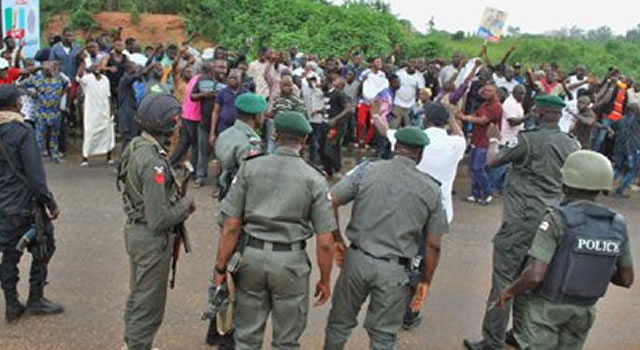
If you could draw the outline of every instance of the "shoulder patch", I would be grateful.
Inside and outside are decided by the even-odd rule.
[[[155,166],[154,169],[155,169],[154,182],[160,185],[164,185],[166,180],[165,171],[164,172],[164,167],[160,166]]]

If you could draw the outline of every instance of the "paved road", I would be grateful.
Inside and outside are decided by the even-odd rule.
[[[50,267],[50,284],[46,292],[49,297],[66,305],[67,313],[47,318],[27,317],[12,327],[0,321],[0,349],[62,349],[121,349],[123,328],[122,314],[128,287],[128,262],[124,247],[122,230],[124,219],[119,195],[115,189],[115,171],[97,162],[90,168],[80,168],[75,160],[59,165],[47,164],[49,182],[58,199],[63,213],[56,225],[58,249]],[[426,319],[418,329],[400,334],[398,349],[462,349],[461,342],[464,337],[479,338],[483,307],[490,283],[491,239],[498,227],[502,206],[499,199],[487,208],[465,203],[458,198],[455,202],[456,216],[450,234],[446,235],[439,269],[424,309]],[[176,289],[170,292],[164,323],[155,344],[162,349],[208,349],[204,342],[205,324],[199,320],[206,303],[207,280],[213,265],[218,233],[216,222],[216,203],[209,197],[210,187],[192,191],[199,209],[188,222],[195,251],[180,262]],[[640,312],[640,286],[630,290],[611,288],[606,299],[599,304],[599,312],[586,349],[640,349],[640,334],[636,323]],[[302,349],[320,349],[329,305],[310,310],[308,326],[302,340]],[[638,196],[631,200],[615,202],[615,206],[628,217],[636,264],[640,267],[640,239],[635,228],[640,227]],[[347,349],[368,349],[366,333],[359,327],[348,344]],[[462,195],[468,187],[468,182],[463,178],[457,186]],[[21,263],[22,277],[28,270],[28,257]],[[19,289],[24,297],[28,293],[24,277]],[[342,223],[349,214],[344,210]],[[312,282],[318,277],[315,270]],[[312,243],[308,250],[313,255]],[[3,302],[0,311],[4,312]]]

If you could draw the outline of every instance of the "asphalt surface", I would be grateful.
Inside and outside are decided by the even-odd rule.
[[[49,183],[59,202],[63,214],[56,223],[57,252],[50,266],[49,285],[46,291],[48,297],[65,305],[66,313],[48,317],[29,316],[10,326],[0,320],[0,349],[120,349],[123,343],[123,311],[128,289],[128,261],[123,242],[124,215],[119,194],[115,187],[115,170],[105,165],[103,159],[97,158],[91,168],[80,168],[78,159],[68,159],[61,165],[46,163]],[[490,285],[492,238],[500,223],[502,206],[500,197],[487,208],[461,201],[469,187],[464,168],[456,187],[458,194],[455,199],[455,217],[450,233],[444,237],[440,265],[423,310],[425,318],[422,324],[412,332],[400,332],[397,349],[462,349],[462,338],[479,339],[484,306]],[[183,258],[179,265],[177,285],[169,294],[164,322],[156,339],[156,345],[162,349],[209,349],[204,343],[206,324],[199,320],[207,303],[207,282],[213,267],[219,231],[216,222],[217,203],[210,197],[211,186],[190,191],[199,208],[187,223],[192,238],[193,253]],[[640,290],[637,286],[628,291],[612,286],[607,295],[598,305],[598,315],[585,349],[640,349],[640,334],[637,323],[640,312]],[[636,229],[640,224],[638,195],[631,199],[614,201],[604,197],[604,202],[612,205],[626,216],[636,263],[639,267],[640,243]],[[303,349],[321,349],[329,304],[310,310],[307,328],[301,340]],[[354,332],[346,349],[365,349],[369,347],[366,333],[362,328],[362,311],[360,325]],[[23,278],[19,286],[23,301],[28,291],[27,279],[30,257],[25,256],[20,266]],[[341,212],[343,225],[348,221],[349,209]],[[314,243],[307,249],[314,262]],[[315,266],[311,283],[315,284],[318,278]],[[270,350],[268,329],[264,348]],[[0,304],[0,312],[4,313],[4,303]],[[332,274],[335,279],[338,274],[337,268]]]

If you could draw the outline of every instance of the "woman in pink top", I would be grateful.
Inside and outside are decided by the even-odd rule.
[[[198,163],[197,131],[201,118],[201,105],[199,101],[195,101],[191,99],[191,94],[200,76],[199,74],[191,78],[191,79],[187,85],[186,92],[182,108],[183,110],[179,143],[177,147],[170,157],[170,161],[174,167],[178,166],[180,162],[184,157],[188,150],[191,148],[190,157],[190,161],[193,165]]]

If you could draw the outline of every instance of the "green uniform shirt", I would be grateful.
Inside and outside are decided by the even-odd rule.
[[[360,249],[376,257],[398,257],[411,258],[418,253],[418,243],[424,240],[426,234],[445,234],[448,230],[448,223],[441,199],[441,191],[439,185],[427,175],[417,170],[415,161],[406,157],[397,155],[390,160],[365,163],[354,169],[332,188],[331,195],[344,204],[354,201],[351,220],[347,228],[346,234],[350,241]]]
[[[561,131],[556,125],[552,126],[543,125],[534,129],[520,132],[516,142],[508,144],[497,155],[498,160],[501,164],[511,163],[513,168],[507,173],[504,192],[503,222],[513,224],[538,225],[547,208],[558,205],[562,197],[561,168],[569,154],[580,149],[579,143],[569,135]]]
[[[239,218],[244,222],[243,231],[250,236],[266,241],[284,243],[291,243],[309,239],[314,233],[333,232],[337,227],[331,205],[327,181],[320,172],[313,168],[302,159],[297,151],[288,147],[279,147],[273,155],[258,157],[244,163],[234,179],[229,192],[222,203],[222,215]]]
[[[223,185],[229,183],[230,172],[235,168],[240,166],[242,161],[248,156],[252,156],[261,153],[261,137],[248,124],[243,121],[238,119],[231,128],[229,128],[220,134],[216,142],[215,147],[216,156],[220,160],[222,171],[220,181]]]
[[[546,264],[550,264],[557,247],[564,233],[564,221],[561,215],[556,211],[549,211],[544,217],[536,233],[531,247],[529,251],[530,256]],[[628,239],[621,248],[621,255],[618,260],[618,267],[632,267],[633,263]]]
[[[123,194],[123,199],[129,223],[147,224],[150,229],[156,232],[165,232],[188,218],[190,202],[186,198],[179,199],[177,194],[178,188],[173,169],[168,161],[166,152],[154,138],[144,132],[143,135],[133,139],[123,155],[121,169],[125,186]]]

